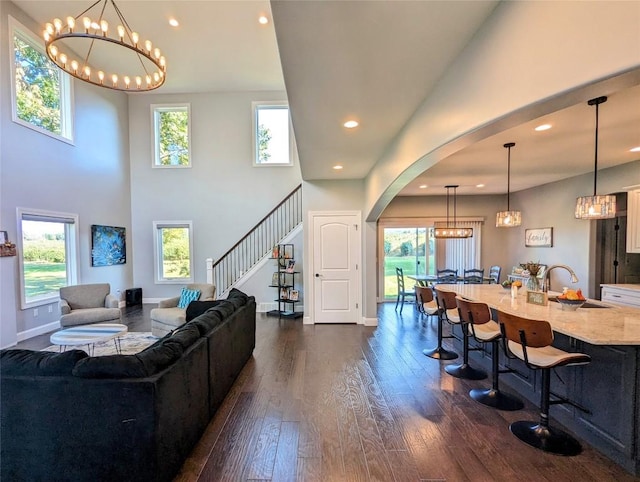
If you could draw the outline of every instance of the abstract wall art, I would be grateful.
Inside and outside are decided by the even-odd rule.
[[[91,225],[92,247],[92,266],[96,267],[116,265],[126,263],[126,235],[125,228],[99,225]]]

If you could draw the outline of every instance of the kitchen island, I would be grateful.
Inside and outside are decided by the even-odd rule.
[[[546,307],[526,302],[526,290],[520,289],[516,298],[511,298],[510,292],[499,285],[457,285],[439,285],[439,289],[451,290],[470,300],[484,302],[491,308],[527,318],[549,321],[554,331],[554,345],[563,350],[582,352],[591,356],[592,362],[586,366],[560,368],[552,378],[552,392],[574,401],[589,410],[584,412],[568,404],[552,406],[551,416],[569,430],[635,475],[640,474],[640,309],[591,300],[583,307],[575,311],[563,311],[559,303],[551,300]],[[515,371],[500,377],[502,382],[538,406],[540,394],[540,373],[529,369],[519,360],[508,360],[501,349],[501,363]],[[490,350],[471,351],[471,362],[490,370]],[[549,295],[558,295],[550,291]]]

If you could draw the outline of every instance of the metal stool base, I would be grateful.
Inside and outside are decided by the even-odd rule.
[[[435,359],[446,360],[452,360],[458,358],[458,354],[452,351],[447,350],[441,346],[433,349],[424,349],[423,352],[424,355]]]
[[[487,378],[486,372],[476,369],[472,367],[468,364],[464,364],[454,366],[450,365],[445,367],[445,371],[449,374],[457,378],[472,380],[482,380]]]
[[[550,453],[566,456],[574,456],[582,453],[582,448],[579,442],[567,433],[559,429],[551,427],[545,427],[536,422],[528,421],[518,421],[510,424],[510,430],[517,438],[531,446]]]
[[[515,411],[524,408],[524,403],[519,399],[507,393],[492,389],[474,389],[469,392],[470,397],[481,404],[500,410],[507,411]]]

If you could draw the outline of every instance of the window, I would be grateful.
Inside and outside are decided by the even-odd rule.
[[[192,254],[193,250],[192,241],[192,225],[191,221],[176,221],[172,222],[154,222],[155,250],[156,261],[155,266],[156,283],[181,283],[193,281],[193,259]]]
[[[190,104],[166,104],[164,105],[151,105],[153,122],[154,167],[191,167],[190,148]]]
[[[77,271],[78,261],[77,244],[78,234],[77,229],[79,217],[75,214],[59,213],[24,209],[18,207],[18,238],[20,258],[21,309],[38,306],[56,301],[59,297],[59,288],[64,286],[77,284]]]
[[[289,117],[289,110],[286,102],[253,102],[254,158],[254,166],[288,166],[293,165],[292,156],[292,141],[293,137]]]
[[[42,42],[17,21],[9,16],[11,46],[13,55],[11,64],[12,86],[12,121],[66,142],[73,142],[73,131],[71,110],[72,84],[70,77],[49,60],[44,50]]]

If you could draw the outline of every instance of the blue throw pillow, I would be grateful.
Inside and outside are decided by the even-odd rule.
[[[190,290],[186,288],[182,288],[181,295],[178,303],[178,307],[181,308],[186,309],[190,302],[193,301],[198,300],[200,296],[200,290]]]

